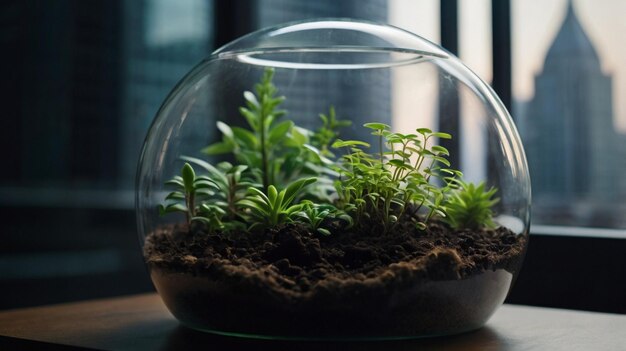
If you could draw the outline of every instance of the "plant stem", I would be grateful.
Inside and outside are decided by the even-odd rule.
[[[385,233],[388,233],[390,230],[390,226],[391,198],[392,194],[387,193],[385,196],[384,210],[385,212]]]
[[[261,148],[262,178],[264,191],[267,192],[269,187],[268,162],[268,155],[266,141],[266,121],[265,123],[267,117],[263,107],[261,107],[260,114],[260,142]],[[262,96],[262,101],[260,106],[264,106],[264,100],[268,97]]]
[[[195,215],[195,193],[193,192],[188,192],[186,198],[187,206],[186,217],[187,223],[190,224],[191,220]]]
[[[235,218],[236,208],[235,203],[236,191],[236,187],[234,178],[231,174],[228,178],[228,188],[229,188],[227,196],[228,216],[229,219],[232,220]]]
[[[382,131],[381,134],[379,136],[379,150],[380,158],[381,168],[384,168],[383,157],[383,140]]]

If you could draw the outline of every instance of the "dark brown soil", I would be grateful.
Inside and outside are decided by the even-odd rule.
[[[172,312],[185,323],[200,329],[280,336],[384,336],[407,336],[455,332],[476,328],[483,324],[503,300],[518,269],[526,246],[527,235],[517,235],[506,228],[478,231],[452,231],[443,224],[435,223],[424,231],[404,230],[385,235],[374,233],[336,233],[327,237],[311,233],[299,224],[291,224],[259,234],[209,235],[200,227],[188,228],[184,226],[163,228],[146,237],[144,253],[157,288]]]

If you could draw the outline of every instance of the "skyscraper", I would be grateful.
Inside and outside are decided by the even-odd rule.
[[[182,2],[162,0],[140,0],[124,2],[124,78],[123,82],[124,94],[121,127],[121,147],[124,152],[120,155],[119,162],[120,171],[118,176],[121,185],[132,188],[137,162],[145,134],[159,107],[169,92],[182,77],[203,58],[209,55],[212,49],[212,33],[211,29],[212,3],[201,0],[195,0]]]
[[[547,53],[542,71],[535,79],[535,94],[527,109],[521,130],[527,153],[532,182],[535,208],[546,206],[560,207],[559,211],[569,211],[580,204],[607,203],[615,200],[621,195],[616,185],[620,183],[620,175],[624,170],[624,164],[621,160],[619,145],[622,141],[613,126],[612,90],[612,78],[603,72],[597,51],[579,21],[571,2],[569,1],[565,18]]]
[[[119,138],[118,129],[120,69],[120,27],[117,19],[120,15],[121,5],[120,1],[92,2],[61,0],[52,2],[24,1],[7,2],[3,7],[0,35],[3,51],[0,64],[3,79],[0,88],[3,98],[3,123],[0,134],[0,144],[8,160],[4,164],[8,171],[0,175],[0,180],[12,186],[73,185],[108,186],[116,174],[118,151],[115,141]]]

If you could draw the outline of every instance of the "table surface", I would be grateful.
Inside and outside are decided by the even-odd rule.
[[[424,348],[430,350],[626,350],[626,315],[620,315],[509,305],[502,306],[484,327],[476,331],[455,336],[397,341],[355,342],[298,342],[239,339],[196,332],[183,327],[172,317],[156,294],[140,295],[4,311],[0,312],[0,349],[72,349],[76,347],[111,350],[182,350],[222,348],[240,350],[263,349],[334,350],[414,350]]]

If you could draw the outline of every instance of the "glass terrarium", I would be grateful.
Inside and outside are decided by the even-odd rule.
[[[163,103],[149,131],[138,168],[137,187],[138,228],[145,260],[156,288],[173,315],[185,325],[198,330],[231,335],[278,338],[380,339],[444,335],[480,328],[504,300],[520,268],[528,241],[530,184],[524,152],[515,125],[495,93],[453,55],[425,39],[395,27],[368,22],[330,19],[295,23],[264,29],[243,37],[217,50],[182,79]]]

